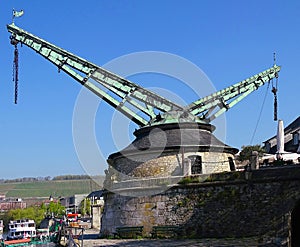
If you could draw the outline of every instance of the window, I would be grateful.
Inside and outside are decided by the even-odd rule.
[[[230,167],[230,171],[235,171],[236,170],[234,162],[232,157],[228,157],[229,167]]]
[[[271,148],[271,146],[270,142],[266,142],[265,145],[266,152],[269,153]]]
[[[294,133],[293,136],[293,145],[298,145],[299,143],[299,133],[297,132],[298,133]]]
[[[188,157],[191,161],[191,173],[194,174],[202,174],[202,157],[197,155],[192,155]]]

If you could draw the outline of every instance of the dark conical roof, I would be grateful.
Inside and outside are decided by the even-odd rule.
[[[138,151],[144,150],[155,151],[156,149],[173,150],[179,149],[183,147],[186,151],[188,148],[199,151],[222,150],[225,152],[234,154],[238,152],[238,150],[227,145],[215,137],[212,133],[215,127],[209,124],[187,123],[173,123],[171,124],[165,124],[153,126],[145,127],[135,131],[134,134],[136,138],[132,143],[118,153],[111,154],[108,159],[112,159],[123,154],[132,154]]]

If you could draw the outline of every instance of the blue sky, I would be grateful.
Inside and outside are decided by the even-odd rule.
[[[166,52],[178,55],[192,62],[205,72],[217,90],[222,89],[272,66],[273,62],[273,52],[277,53],[277,64],[282,66],[279,79],[278,104],[278,115],[286,125],[298,117],[297,101],[300,87],[298,76],[300,56],[300,1],[294,1],[207,1],[113,1],[91,0],[84,1],[54,0],[37,1],[5,0],[0,2],[0,61],[1,65],[0,102],[0,150],[1,178],[8,178],[32,176],[52,176],[64,174],[84,174],[85,170],[77,157],[72,135],[72,121],[74,105],[82,86],[63,73],[58,73],[54,66],[27,47],[19,47],[20,56],[19,69],[19,104],[13,105],[13,91],[12,72],[13,48],[10,44],[6,25],[11,22],[12,9],[23,9],[26,13],[20,18],[16,19],[16,25],[40,37],[99,65],[103,65],[115,58],[135,52],[152,51]],[[226,144],[239,148],[243,145],[259,144],[275,134],[277,124],[273,120],[273,95],[269,89],[258,129],[251,144],[250,143],[257,121],[267,87],[265,86],[250,95],[226,113]],[[111,119],[115,111],[106,103],[97,113],[96,137],[105,158],[117,150],[111,140],[110,125],[100,122],[105,118]],[[183,90],[181,85],[176,86],[176,80],[155,75],[131,76],[131,80],[145,87],[158,87],[178,93],[188,104],[197,98]],[[100,164],[98,171],[101,175],[106,165]]]

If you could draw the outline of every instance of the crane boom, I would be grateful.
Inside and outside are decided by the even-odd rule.
[[[203,114],[204,112],[204,118],[209,122],[210,122],[233,106],[239,102],[252,92],[256,90],[261,86],[273,79],[278,77],[278,73],[282,67],[276,65],[266,70],[251,77],[210,95],[200,99],[192,103],[184,109],[194,115]]]
[[[148,125],[167,123],[192,122],[205,123],[209,123],[239,102],[251,93],[267,82],[278,76],[280,70],[280,66],[275,65],[268,69],[251,77],[210,95],[197,100],[184,107],[178,105],[130,81],[100,67],[61,48],[54,45],[12,24],[6,27],[11,34],[11,43],[16,46],[19,42],[34,50],[77,81],[129,118],[141,127]]]
[[[156,117],[153,107],[162,112],[166,112],[172,110],[177,110],[182,109],[182,107],[150,91],[145,89],[138,85],[133,83],[126,79],[121,77],[98,66],[69,52],[50,43],[20,28],[13,24],[7,26],[8,31],[12,34],[11,38],[15,42],[19,42],[31,48],[51,62],[61,70],[65,72],[97,95],[102,98],[108,103],[131,119],[136,123],[141,126],[147,125],[149,122],[134,111],[140,111],[147,115],[152,119]],[[103,88],[107,89],[113,93],[114,97],[106,92]],[[94,79],[98,84],[91,83],[90,79]],[[131,108],[125,103],[129,103],[134,109]]]

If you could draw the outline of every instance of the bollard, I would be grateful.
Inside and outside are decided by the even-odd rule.
[[[258,152],[256,151],[252,151],[252,156],[251,154],[250,162],[251,170],[254,170],[259,169],[259,161]]]

